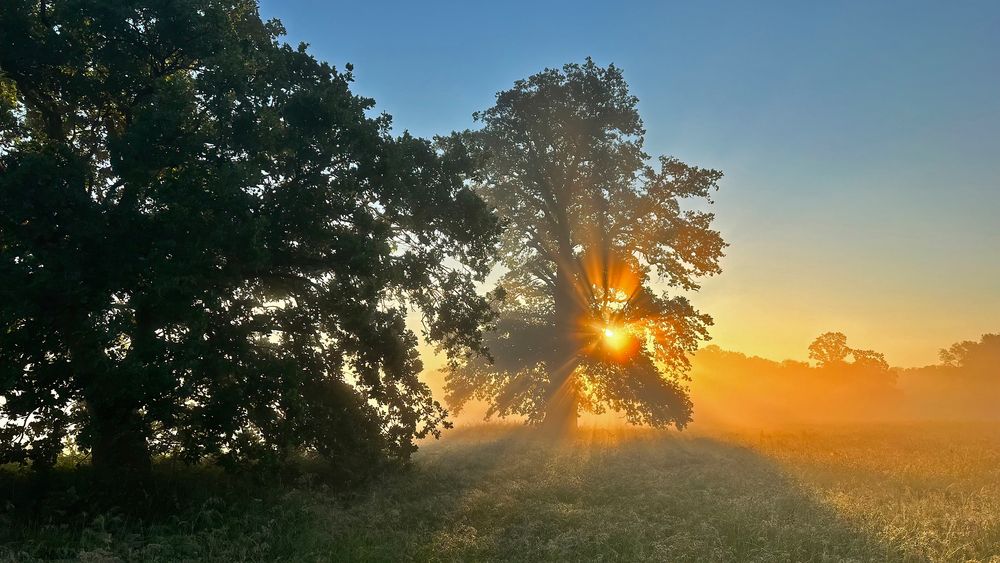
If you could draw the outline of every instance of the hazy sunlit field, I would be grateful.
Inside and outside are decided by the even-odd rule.
[[[718,435],[621,429],[585,429],[575,441],[557,444],[536,439],[529,431],[514,427],[481,427],[453,431],[440,441],[424,443],[411,471],[391,477],[348,499],[304,479],[255,498],[231,490],[150,524],[111,513],[60,522],[58,514],[29,524],[6,519],[3,551],[8,561],[34,558],[274,560],[596,560],[797,561],[890,560],[935,561],[1000,560],[1000,425],[915,425],[799,428],[782,432]]]

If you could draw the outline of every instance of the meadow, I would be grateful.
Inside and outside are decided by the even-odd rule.
[[[752,433],[705,433],[596,428],[584,429],[571,441],[553,443],[517,426],[467,427],[422,445],[410,470],[386,476],[350,496],[336,493],[306,473],[291,482],[237,486],[206,468],[171,470],[160,481],[187,481],[185,502],[150,519],[113,510],[90,514],[45,509],[40,518],[20,518],[9,500],[3,519],[2,558],[13,562],[37,559],[128,560],[555,561],[1000,561],[1000,424],[897,424],[812,427]]]

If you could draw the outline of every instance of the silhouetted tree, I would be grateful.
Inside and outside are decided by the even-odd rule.
[[[883,354],[873,350],[861,349],[852,349],[847,344],[847,337],[841,332],[828,332],[817,337],[809,347],[809,358],[817,361],[819,367],[830,368],[849,365],[866,370],[887,371],[889,366]],[[848,356],[852,358],[852,362],[848,365],[847,360]]]
[[[889,369],[889,364],[885,359],[884,354],[871,350],[852,349],[851,354],[853,361],[853,365],[862,368],[872,370],[885,371]]]
[[[447,379],[449,402],[459,407],[473,397],[491,402],[490,416],[525,415],[531,423],[544,420],[557,428],[575,425],[579,409],[598,413],[609,407],[624,413],[629,423],[683,427],[691,418],[691,404],[683,380],[689,367],[687,356],[706,337],[711,318],[695,310],[684,296],[655,292],[650,284],[655,278],[669,289],[698,290],[697,278],[720,272],[719,261],[726,243],[712,227],[713,213],[681,207],[684,199],[709,200],[722,173],[690,166],[674,158],[661,157],[655,169],[643,149],[644,131],[636,103],[620,70],[612,65],[603,69],[589,59],[583,64],[570,64],[536,74],[497,94],[495,106],[474,116],[484,128],[445,140],[446,146],[463,142],[473,147],[481,165],[475,188],[507,221],[499,252],[506,272],[499,283],[506,297],[497,303],[501,321],[487,343],[496,363],[473,361],[454,366]]]
[[[977,341],[969,340],[958,342],[939,352],[941,364],[906,369],[901,372],[900,380],[906,391],[911,411],[919,417],[967,420],[996,420],[1000,414],[997,406],[1000,402],[1000,334],[985,334]]]
[[[831,366],[844,363],[852,350],[847,346],[847,338],[843,333],[837,332],[828,332],[819,336],[812,342],[808,348],[809,352],[809,358],[817,361],[820,366]]]
[[[996,373],[1000,373],[1000,334],[984,334],[979,341],[964,341],[956,343],[946,349],[940,350],[939,354],[942,364],[949,367],[978,369],[979,368],[992,368]]]
[[[105,1],[101,0],[11,1],[0,4],[0,414],[2,461],[25,460],[51,464],[67,435],[92,454],[94,466],[106,474],[142,474],[153,451],[172,451],[192,460],[214,455],[233,463],[274,459],[303,448],[361,467],[386,456],[403,459],[414,449],[413,437],[438,432],[445,414],[418,377],[417,337],[403,323],[408,305],[421,310],[428,337],[454,356],[477,348],[490,309],[473,285],[488,270],[497,224],[486,204],[462,183],[469,161],[462,153],[441,153],[421,138],[390,136],[388,116],[367,117],[373,102],[350,93],[351,67],[343,73],[278,40],[284,31],[278,21],[261,22],[254,0]]]

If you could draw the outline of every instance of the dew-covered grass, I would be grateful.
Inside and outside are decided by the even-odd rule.
[[[538,439],[529,431],[508,427],[484,427],[453,431],[440,441],[423,444],[410,470],[387,476],[348,496],[305,478],[291,483],[219,488],[221,477],[203,468],[189,470],[195,478],[217,483],[152,519],[115,511],[37,515],[25,521],[11,503],[3,516],[2,557],[16,561],[44,558],[105,560],[496,561],[1000,561],[1000,425],[921,425],[793,428],[784,431],[704,434],[592,428],[565,442]]]

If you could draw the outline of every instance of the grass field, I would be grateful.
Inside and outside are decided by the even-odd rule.
[[[1000,425],[929,425],[814,428],[765,433],[700,435],[633,430],[586,430],[573,442],[554,445],[517,428],[489,427],[453,431],[440,441],[424,444],[411,471],[385,478],[351,498],[335,495],[305,479],[291,485],[264,487],[255,495],[239,489],[222,492],[150,522],[112,512],[21,521],[10,506],[4,516],[3,556],[8,560],[67,558],[98,560],[257,560],[630,561],[1000,561]]]

